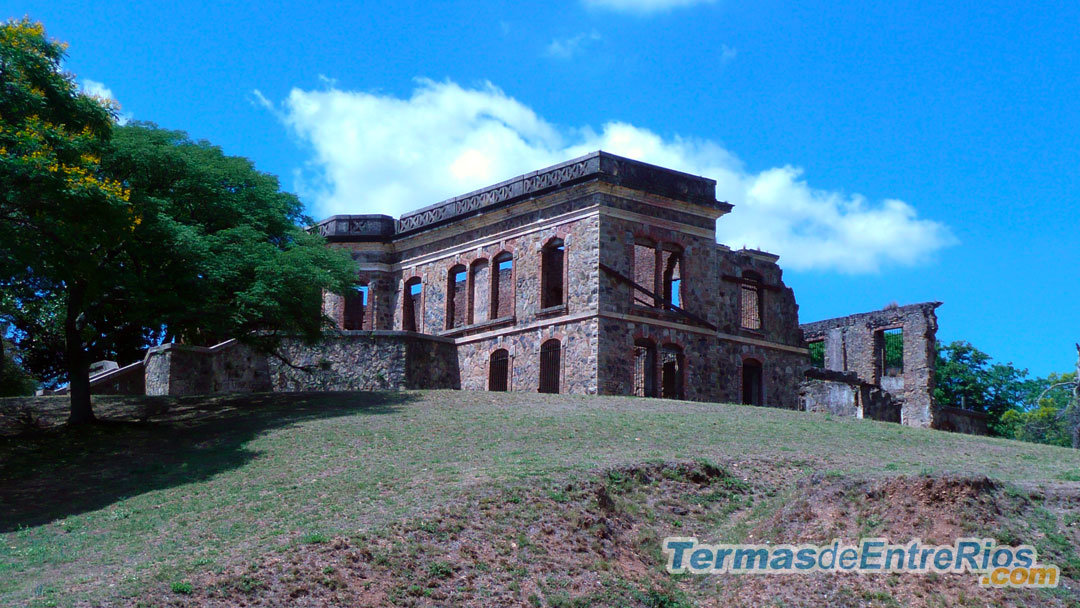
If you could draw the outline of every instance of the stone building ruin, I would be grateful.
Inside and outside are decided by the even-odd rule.
[[[92,378],[93,391],[162,394],[235,391],[451,389],[641,396],[819,410],[925,426],[932,424],[934,302],[800,326],[794,292],[784,284],[778,256],[758,250],[735,250],[716,242],[715,225],[733,206],[716,199],[714,180],[597,152],[393,218],[385,215],[338,215],[314,226],[332,247],[348,250],[358,266],[358,286],[345,296],[326,294],[322,310],[337,326],[315,347],[287,341],[282,350],[292,365],[254,353],[234,340],[208,349],[172,344],[150,349],[144,361]],[[903,370],[877,364],[876,337],[898,329],[903,332]],[[825,348],[820,370],[811,364],[812,351]]]
[[[783,283],[776,255],[750,250],[735,251],[716,243],[715,224],[732,206],[715,199],[715,181],[598,152],[401,216],[335,216],[317,224],[332,246],[349,249],[360,267],[360,287],[347,297],[327,295],[325,310],[346,336],[364,340],[370,333],[403,332],[451,343],[456,354],[456,389],[630,395],[711,401],[734,401],[795,407],[800,374],[807,357],[798,326],[794,294]]]
[[[934,400],[937,318],[935,313],[941,302],[927,302],[904,306],[890,305],[881,310],[801,325],[810,356],[810,366],[800,392],[801,410],[822,411],[901,423],[909,426],[926,427],[977,434],[986,434],[986,416],[973,411],[935,406]]]

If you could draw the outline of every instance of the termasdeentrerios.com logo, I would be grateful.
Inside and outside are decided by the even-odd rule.
[[[838,540],[826,545],[703,544],[693,537],[669,537],[663,540],[663,550],[667,557],[667,570],[672,573],[711,574],[793,574],[818,572],[905,573],[919,574],[936,573],[971,573],[979,575],[979,585],[991,587],[1057,587],[1059,583],[1058,566],[1038,563],[1036,550],[1030,545],[1010,546],[998,545],[994,539],[959,538],[951,545],[924,545],[918,538],[904,545],[891,544],[886,538],[864,538],[854,545],[843,544]]]

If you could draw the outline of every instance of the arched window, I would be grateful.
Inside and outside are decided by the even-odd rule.
[[[682,249],[675,245],[669,245],[665,244],[662,250],[663,273],[662,280],[662,296],[664,300],[675,306],[682,307],[681,295]]]
[[[761,289],[762,277],[753,271],[744,271],[740,284],[740,293],[741,325],[742,329],[758,330],[762,329],[762,306]]]
[[[505,349],[498,349],[491,354],[489,362],[489,391],[508,391],[509,364],[509,352]]]
[[[446,329],[451,329],[465,325],[465,321],[467,310],[467,286],[468,274],[464,265],[459,264],[452,267],[448,272],[446,304],[446,316],[445,323]]]
[[[647,339],[637,339],[634,343],[634,395],[641,397],[657,397],[657,351],[655,343]]]
[[[759,406],[763,404],[763,370],[762,363],[755,359],[747,359],[743,362],[742,383],[742,402],[746,404]]]
[[[561,360],[561,345],[558,339],[550,339],[541,344],[540,357],[539,392],[557,394],[560,390]]]
[[[349,289],[346,293],[344,300],[343,325],[343,330],[356,330],[371,329],[369,298],[369,288],[366,283]]]
[[[402,296],[403,308],[403,330],[408,331],[419,331],[422,325],[420,321],[422,288],[421,280],[418,276],[409,279],[405,282]]]
[[[490,290],[489,279],[490,273],[487,259],[478,259],[471,264],[469,278],[469,309],[468,324],[480,323],[488,320]]]
[[[565,257],[564,242],[560,239],[553,239],[544,246],[542,253],[541,284],[541,308],[550,308],[565,305],[565,298],[564,279]]]
[[[513,266],[512,254],[504,252],[499,254],[494,258],[491,271],[491,317],[495,319],[511,317],[514,313]]]
[[[684,390],[685,360],[682,348],[673,344],[664,344],[661,354],[662,360],[662,377],[661,382],[663,398],[674,399],[685,399]]]

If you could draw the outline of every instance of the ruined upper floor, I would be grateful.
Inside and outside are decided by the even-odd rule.
[[[361,270],[361,293],[348,302],[327,302],[328,311],[344,329],[394,329],[455,336],[526,325],[554,316],[607,314],[691,327],[715,334],[801,346],[794,295],[784,284],[776,256],[756,250],[733,251],[716,242],[716,221],[733,208],[715,197],[715,181],[601,152],[597,152],[393,218],[379,215],[334,216],[319,223],[316,228],[335,246],[350,249]]]

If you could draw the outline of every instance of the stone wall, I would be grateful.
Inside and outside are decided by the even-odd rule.
[[[987,414],[958,408],[946,407],[938,407],[935,412],[933,429],[977,435],[989,435],[987,423],[988,418]]]
[[[801,384],[800,393],[801,410],[810,412],[828,413],[840,416],[863,418],[863,413],[859,402],[860,382],[853,376],[842,378],[821,378],[809,377]]]
[[[847,416],[899,423],[901,419],[901,405],[887,392],[876,386],[862,381],[852,372],[842,372],[811,368],[805,372],[805,379],[801,384],[799,390],[800,409],[804,411],[829,413],[841,416]]]
[[[825,370],[854,372],[861,381],[884,389],[901,403],[901,422],[908,426],[929,427],[933,422],[933,400],[937,320],[935,311],[941,302],[931,302],[904,306],[891,306],[882,310],[801,325],[807,342],[824,341]],[[881,351],[883,332],[892,329],[903,329],[903,367],[901,376],[890,376],[884,372]]]
[[[269,375],[275,392],[312,391],[351,391],[460,388],[453,343],[406,332],[362,331],[327,332],[321,341],[311,346],[294,340],[284,342],[279,351],[291,365],[274,356],[268,359]]]
[[[298,340],[284,340],[278,351],[281,357],[265,355],[233,340],[210,348],[171,344],[150,349],[145,359],[145,395],[185,395],[246,392],[337,391],[421,389],[452,389],[460,387],[456,349],[452,341],[403,332],[377,331],[336,331],[327,333],[320,342],[310,345]]]
[[[145,395],[181,395],[267,391],[271,389],[270,378],[265,356],[234,340],[230,340],[210,348],[178,344],[165,344],[148,350],[143,362],[145,377]]]

